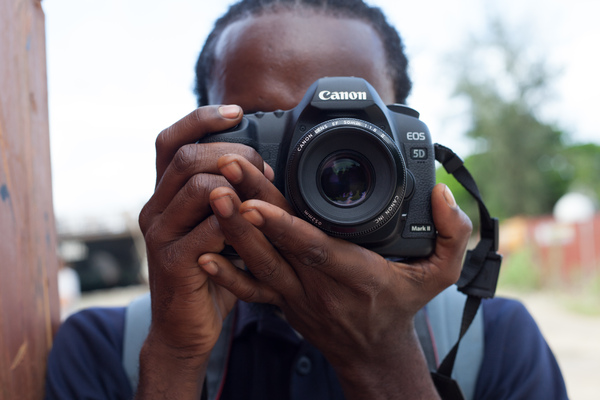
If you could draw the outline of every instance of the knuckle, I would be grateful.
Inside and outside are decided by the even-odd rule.
[[[146,233],[148,230],[152,220],[152,216],[153,212],[151,210],[150,201],[143,206],[143,207],[138,217],[138,223],[142,232],[142,233]]]
[[[279,278],[282,269],[279,269],[274,261],[266,261],[261,264],[260,268],[255,268],[252,272],[255,278],[261,281],[266,282],[270,282],[275,280]]]
[[[242,154],[243,156],[262,171],[264,166],[263,160],[259,153],[253,148],[248,146],[243,146],[243,150],[244,154]]]
[[[471,220],[467,215],[462,209],[458,208],[457,211],[456,222],[454,227],[454,231],[459,235],[464,236],[470,236],[473,230],[473,224]]]
[[[234,143],[228,145],[232,145],[235,149],[234,153],[240,156],[246,160],[257,168],[262,172],[264,168],[264,162],[261,156],[256,149],[250,146],[244,144]],[[232,150],[227,152],[232,153]]]
[[[236,154],[241,157],[245,159],[256,167],[262,171],[264,166],[263,160],[259,153],[252,147],[248,145],[237,143],[224,143],[214,143],[215,146],[222,146],[218,149],[222,155],[227,154]]]
[[[241,284],[236,281],[231,281],[229,287],[232,293],[236,293],[236,296],[241,300],[247,302],[252,302],[257,296],[257,290],[253,287],[248,287]]]
[[[192,145],[186,145],[179,148],[175,154],[172,160],[171,164],[173,169],[178,173],[182,174],[187,172],[191,170],[195,164],[195,162],[198,158],[196,150]]]
[[[300,220],[281,210],[279,217],[286,220],[286,225],[290,225],[290,229],[282,230],[277,232],[276,238],[272,239],[273,244],[289,259],[302,266],[319,267],[330,264],[334,262],[326,244],[327,242],[325,232],[320,236],[315,237],[309,242],[301,242],[297,240],[296,233],[302,229],[298,224]]]
[[[209,176],[205,174],[194,174],[188,181],[184,187],[185,193],[185,198],[190,200],[194,202],[199,201],[203,202],[207,200],[210,193],[211,187],[208,181],[209,180]]]
[[[153,225],[149,225],[145,231],[144,234],[144,239],[148,247],[159,243],[162,241],[160,231],[153,227]]]
[[[180,252],[167,239],[161,229],[158,229],[153,226],[144,234],[144,238],[148,252],[148,256],[155,260],[159,261],[158,263],[149,265],[150,270],[156,270],[157,265],[161,271],[172,271],[179,261],[180,263],[181,256]],[[152,268],[152,265],[156,266]]]
[[[170,127],[163,129],[158,135],[155,141],[155,147],[157,154],[159,154],[165,149],[169,147],[168,145],[173,134],[173,128],[171,125]]]
[[[220,285],[232,293],[239,299],[246,302],[253,302],[259,300],[261,296],[261,289],[258,282],[247,272],[239,272],[233,275],[220,273],[217,278]],[[249,279],[241,279],[238,275],[240,273]]]
[[[465,236],[469,237],[472,235],[473,229],[473,225],[470,219],[466,218]]]
[[[311,244],[304,248],[298,249],[295,252],[295,256],[298,262],[305,266],[319,267],[328,264],[330,260],[329,253],[325,248],[325,247],[319,244]]]
[[[191,122],[194,123],[203,122],[205,119],[204,113],[206,109],[205,107],[200,107],[191,112]]]
[[[178,125],[180,125],[179,129],[186,131],[189,131],[198,129],[202,130],[205,124],[209,123],[206,112],[207,112],[206,108],[201,107],[195,109],[189,114],[178,122]],[[198,135],[198,140],[204,134],[200,133]]]
[[[461,228],[465,235],[470,236],[473,230],[473,224],[470,218],[463,212],[462,211],[462,215],[461,222],[462,220]]]

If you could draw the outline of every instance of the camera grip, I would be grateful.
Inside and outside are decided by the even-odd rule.
[[[402,236],[406,238],[429,237],[435,237],[435,229],[433,221],[431,206],[431,195],[435,182],[435,165],[432,159],[434,155],[433,148],[430,142],[416,144],[412,143],[404,143],[405,158],[407,167],[414,177],[416,190],[413,193],[410,203],[410,208]],[[426,153],[426,158],[415,160],[413,154],[418,151]]]

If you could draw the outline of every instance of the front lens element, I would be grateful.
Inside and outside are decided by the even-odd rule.
[[[376,231],[394,217],[401,206],[404,196],[406,169],[400,150],[390,135],[373,124],[362,120],[350,118],[339,118],[322,122],[304,133],[291,148],[286,169],[286,196],[292,204],[296,214],[335,237],[354,238]]]
[[[374,177],[371,164],[365,157],[355,152],[345,151],[339,151],[332,154],[325,159],[318,170],[318,174],[320,186],[320,190],[324,197],[336,206],[345,207],[351,207],[362,203],[368,196],[374,184]]]

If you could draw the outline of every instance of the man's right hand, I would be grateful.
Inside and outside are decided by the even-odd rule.
[[[141,212],[139,222],[146,242],[152,305],[152,321],[150,331],[141,353],[139,398],[147,398],[149,392],[157,394],[167,391],[176,398],[185,398],[185,394],[200,390],[208,357],[221,331],[222,321],[235,304],[235,297],[226,290],[212,283],[205,272],[198,267],[197,260],[204,253],[218,253],[223,249],[225,240],[209,204],[209,193],[218,186],[230,186],[220,173],[216,161],[225,154],[239,154],[262,171],[265,164],[256,151],[244,145],[227,143],[195,144],[206,135],[233,127],[241,120],[242,112],[239,106],[208,106],[199,108],[160,133],[156,141],[157,182],[154,193]],[[267,166],[267,174],[272,176],[272,170]],[[155,386],[164,381],[164,386]]]

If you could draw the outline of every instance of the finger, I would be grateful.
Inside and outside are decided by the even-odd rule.
[[[265,177],[270,181],[273,182],[275,178],[275,174],[273,169],[270,165],[265,162],[264,164],[264,168],[263,169]]]
[[[183,226],[188,228],[210,213],[210,209],[208,205],[208,193],[214,188],[229,184],[221,175],[217,164],[218,158],[225,154],[237,154],[249,164],[258,168],[266,165],[259,154],[251,147],[235,143],[217,143],[192,144],[183,146],[177,152],[156,188],[155,192],[144,208],[143,215],[151,217],[164,212],[177,194],[179,198],[177,205],[171,208],[175,210],[174,217],[186,218],[188,223]],[[189,217],[182,210],[181,206],[186,204],[192,207],[189,211],[193,212],[198,217]],[[203,177],[195,176],[204,173]],[[181,190],[186,186],[186,190]],[[206,185],[202,187],[197,185]]]
[[[228,182],[221,175],[197,174],[190,179],[180,191],[179,191],[162,212],[158,213],[158,217],[163,221],[165,231],[172,235],[179,237],[184,235],[213,213],[210,203],[210,193],[215,189],[219,187],[227,186]]]
[[[277,250],[292,266],[298,275],[302,275],[307,269],[320,272],[346,284],[354,285],[358,282],[373,282],[379,272],[373,270],[383,266],[381,257],[362,247],[343,240],[331,237],[309,223],[265,202],[257,200],[250,200],[243,203],[240,209],[241,215],[259,229],[270,241]]]
[[[280,304],[280,296],[272,289],[259,281],[246,271],[238,268],[228,259],[218,254],[207,253],[202,255],[198,260],[198,264],[210,277],[213,282],[226,289],[242,301],[258,303]]]
[[[154,298],[161,299],[156,303],[156,307],[169,308],[175,301],[180,309],[196,304],[204,295],[201,290],[207,283],[208,276],[205,271],[197,268],[197,261],[199,256],[207,252],[219,252],[224,246],[224,237],[220,232],[216,218],[212,216],[198,226],[190,233],[176,242],[172,242],[172,238],[165,235],[163,229],[151,229],[146,235],[148,245],[149,273],[149,282]]]
[[[259,154],[253,148],[240,144],[215,142],[217,143],[192,144],[181,147],[176,153],[157,186],[151,202],[153,208],[158,212],[164,210],[178,192],[187,184],[191,177],[198,174],[212,174],[213,176],[221,174],[217,164],[219,158],[225,154],[232,154],[234,153],[247,160],[248,164],[256,166],[256,168],[263,167],[264,163]],[[221,177],[219,186],[228,184]],[[208,178],[205,178],[207,182],[212,181]],[[211,190],[217,186],[212,185]]]
[[[269,180],[267,176],[246,159],[236,154],[229,154],[222,157],[218,160],[218,165],[220,172],[231,184],[242,199],[258,199],[266,201],[285,210],[289,213],[293,213],[292,209],[283,195]]]
[[[171,246],[173,250],[161,256],[162,261],[160,265],[168,272],[176,270],[185,266],[195,265],[199,256],[208,252],[220,252],[225,247],[225,237],[221,231],[217,218],[214,216],[210,216],[196,226],[190,232],[180,237],[174,242],[169,220],[165,219],[160,220],[161,216],[145,234],[145,239],[149,246],[149,250],[158,253],[162,252],[164,247]]]
[[[294,270],[285,261],[265,236],[243,217],[239,214],[240,201],[235,192],[230,188],[222,187],[214,190],[211,194],[211,206],[219,222],[220,227],[228,243],[235,249],[255,278],[280,292],[295,292],[299,287]]]
[[[157,158],[156,162],[157,174],[157,183],[158,183],[171,160],[181,146],[187,144],[194,143],[209,133],[218,132],[235,126],[240,120],[243,114],[241,108],[236,105],[226,105],[224,106],[211,106],[201,107],[195,110],[174,124],[162,131],[158,136],[156,140],[156,146]]]
[[[433,254],[429,260],[441,269],[442,284],[447,284],[446,287],[456,282],[459,277],[463,258],[472,229],[472,224],[470,220],[462,210],[458,207],[450,190],[445,184],[439,184],[434,187],[432,194],[432,209],[434,222],[438,232],[436,242],[436,246]]]

